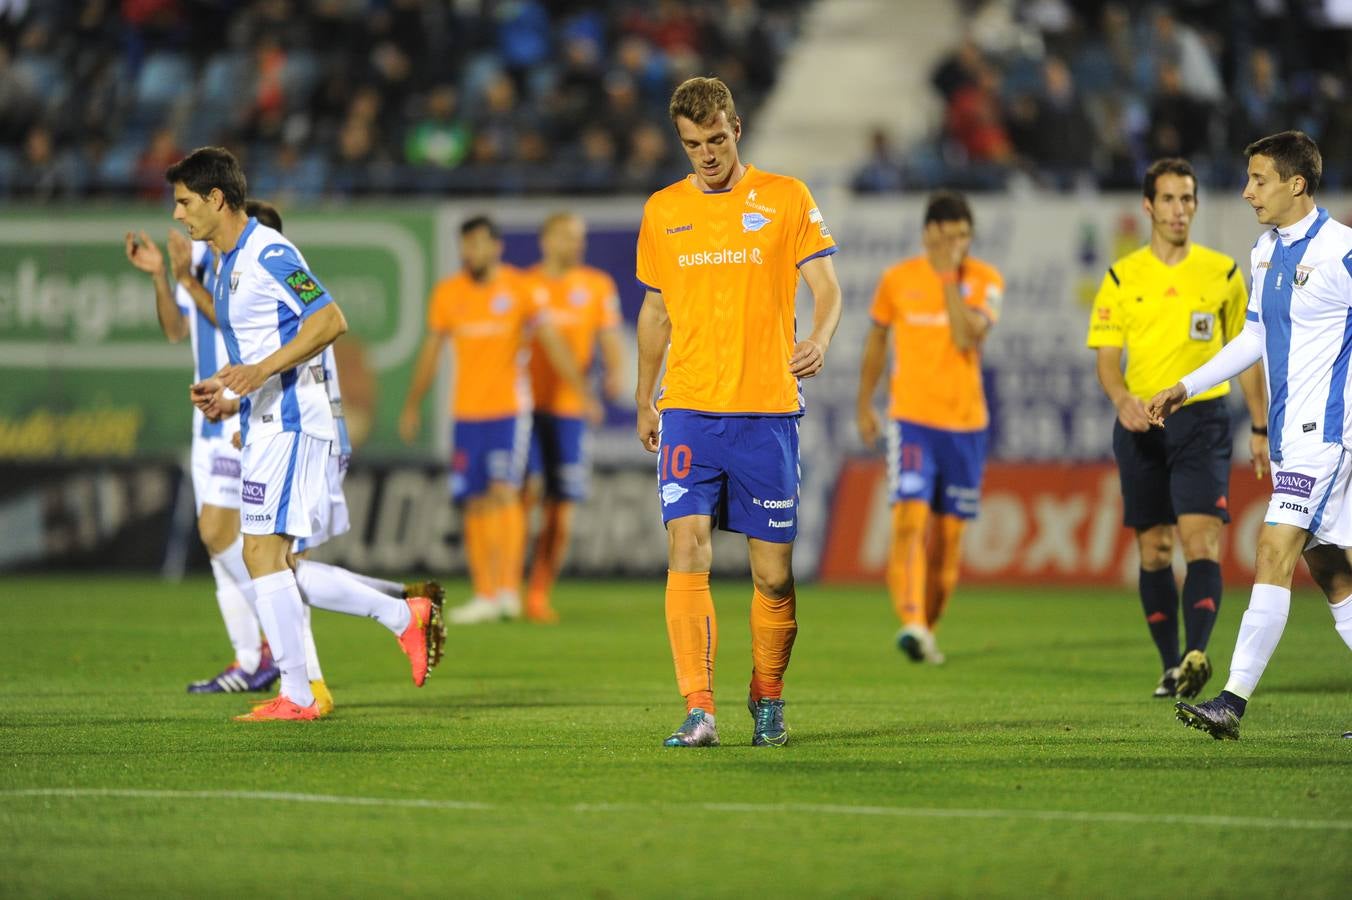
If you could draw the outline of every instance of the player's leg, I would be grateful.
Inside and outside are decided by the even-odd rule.
[[[1348,647],[1352,650],[1352,566],[1349,562],[1347,551],[1340,547],[1325,544],[1306,549],[1304,556],[1312,575],[1325,595],[1334,621],[1335,629]]]
[[[586,447],[586,423],[580,419],[551,416],[541,416],[536,418],[533,445],[541,448],[541,486],[544,492],[543,522],[536,541],[527,600],[527,617],[538,622],[557,622],[557,613],[553,610],[550,595],[563,563],[570,540],[575,507],[586,498],[589,474]]]
[[[1123,507],[1123,524],[1135,531],[1139,557],[1138,592],[1146,624],[1161,661],[1162,674],[1152,694],[1159,699],[1176,696],[1179,661],[1179,599],[1177,582],[1172,569],[1176,517],[1171,504],[1168,456],[1163,436],[1155,431],[1144,433],[1129,432],[1115,420],[1113,434],[1113,449],[1118,467]]]
[[[789,664],[798,628],[796,620],[796,593],[792,570],[792,543],[775,543],[748,537],[748,549],[753,582],[753,592],[750,615],[753,666],[748,695],[748,707],[753,719],[752,746],[784,746],[788,737],[784,720],[783,679]]]
[[[985,430],[973,432],[949,432],[936,435],[936,492],[937,514],[931,523],[926,568],[926,619],[930,638],[923,651],[926,661],[937,664],[945,661],[935,642],[934,632],[957,585],[961,563],[962,537],[967,522],[978,515],[986,452],[986,434]]]
[[[496,420],[456,423],[454,437],[456,448],[451,482],[453,500],[462,505],[464,544],[474,595],[468,602],[450,611],[449,622],[462,625],[494,621],[519,615],[519,584],[524,552],[525,526],[520,490],[528,449],[529,431],[521,419],[507,418]]]
[[[931,640],[926,613],[927,556],[926,545],[936,488],[937,466],[930,440],[932,430],[911,423],[895,420],[890,423],[887,436],[887,462],[892,503],[891,535],[887,568],[887,584],[894,608],[902,627],[897,636],[898,647],[914,661],[921,661]]]
[[[1219,557],[1222,526],[1229,521],[1228,500],[1232,434],[1229,411],[1223,399],[1195,403],[1179,411],[1164,434],[1169,456],[1171,505],[1178,518],[1178,533],[1187,566],[1182,592],[1182,612],[1185,629],[1185,648],[1179,667],[1177,690],[1181,697],[1193,697],[1200,693],[1213,671],[1206,650],[1222,599],[1222,581]]]
[[[199,534],[210,557],[219,607],[235,654],[235,661],[217,676],[188,685],[189,693],[210,693],[266,690],[277,681],[280,673],[262,640],[253,584],[243,558],[243,539],[239,532],[239,509],[203,504],[198,517]],[[238,495],[238,479],[236,479],[236,499]]]
[[[493,544],[491,551],[494,569],[493,580],[499,586],[496,599],[501,618],[512,619],[519,617],[521,612],[520,591],[524,564],[526,529],[520,482],[516,480],[493,480],[489,487],[489,498],[494,510],[491,537]]]
[[[717,623],[710,585],[713,517],[718,513],[725,479],[707,432],[724,427],[722,423],[692,412],[664,410],[659,430],[658,471],[662,516],[667,529],[669,564],[665,595],[665,616],[678,687],[686,706],[686,719],[663,744],[673,747],[710,746],[719,744],[715,721],[714,674],[718,645]]]

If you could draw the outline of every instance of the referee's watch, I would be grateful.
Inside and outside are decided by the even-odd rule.
[[[1251,425],[1251,430],[1252,434],[1266,437],[1268,434],[1268,428],[1264,426]]]

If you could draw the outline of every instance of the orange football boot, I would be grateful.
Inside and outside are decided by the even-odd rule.
[[[321,716],[316,703],[304,707],[300,706],[285,696],[280,695],[270,702],[254,709],[249,713],[233,717],[235,721],[255,722],[260,721],[307,721],[316,720]]]
[[[400,647],[409,658],[412,669],[412,676],[415,686],[421,687],[426,681],[430,668],[440,662],[445,634],[445,628],[441,615],[441,604],[434,598],[417,597],[407,600],[410,611],[410,623],[398,640]]]

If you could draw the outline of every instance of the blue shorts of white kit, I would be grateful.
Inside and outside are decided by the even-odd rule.
[[[587,497],[589,477],[588,429],[584,419],[537,412],[533,417],[527,473],[529,477],[543,477],[545,496],[553,499],[580,502]]]
[[[979,513],[981,487],[986,456],[987,431],[953,431],[933,428],[899,420],[892,420],[887,435],[887,466],[891,502],[919,500],[928,503],[933,512],[970,519]]]
[[[294,553],[302,553],[315,548],[329,540],[346,533],[350,530],[350,517],[344,493],[343,484],[351,455],[345,454],[336,456],[331,453],[326,468],[328,491],[320,513],[321,527],[313,536],[306,538],[298,538],[294,543]]]
[[[283,534],[296,538],[310,538],[323,528],[329,488],[327,470],[331,442],[296,432],[281,432],[255,440],[244,447],[242,455],[241,507],[241,531],[254,535]]]
[[[191,446],[190,462],[196,512],[200,514],[203,506],[207,505],[229,509],[240,509],[241,451],[234,448],[229,437],[205,437],[194,435]]]
[[[800,471],[798,416],[714,415],[670,408],[661,413],[659,429],[658,474],[663,523],[688,515],[711,515],[719,528],[769,542],[792,543],[797,535]]]
[[[529,449],[530,419],[526,415],[489,420],[459,421],[454,424],[452,434],[453,445],[450,484],[451,497],[457,503],[485,494],[491,482],[504,482],[518,488],[522,482]]]

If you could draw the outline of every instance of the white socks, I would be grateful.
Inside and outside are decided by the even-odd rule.
[[[341,570],[350,578],[389,596],[400,600],[404,599],[404,586],[400,583],[377,578],[347,570]]]
[[[216,583],[216,595],[224,623],[238,663],[245,672],[251,674],[257,671],[261,658],[260,625],[256,614],[252,583],[242,556],[243,539],[238,535],[233,544],[223,552],[211,557],[211,565]]]
[[[308,680],[312,682],[324,680],[318,657],[317,650],[311,626],[311,608],[307,603],[303,608],[303,620],[304,630],[303,634],[305,645],[305,661]]]
[[[309,560],[297,560],[296,580],[307,602],[315,608],[375,619],[398,637],[408,626],[411,614],[407,602],[402,599],[402,586],[399,599],[390,596],[356,578],[353,574],[342,568]]]
[[[288,569],[255,579],[253,583],[256,595],[257,611],[276,663],[281,671],[281,693],[302,707],[311,705],[314,701],[306,671],[304,629],[304,607],[296,579]]]
[[[1352,650],[1352,595],[1329,607],[1334,620],[1336,630],[1347,646]]]
[[[1291,593],[1290,589],[1268,584],[1254,584],[1248,607],[1244,613],[1232,660],[1229,679],[1224,689],[1248,700],[1256,687],[1282,635],[1289,613]]]

